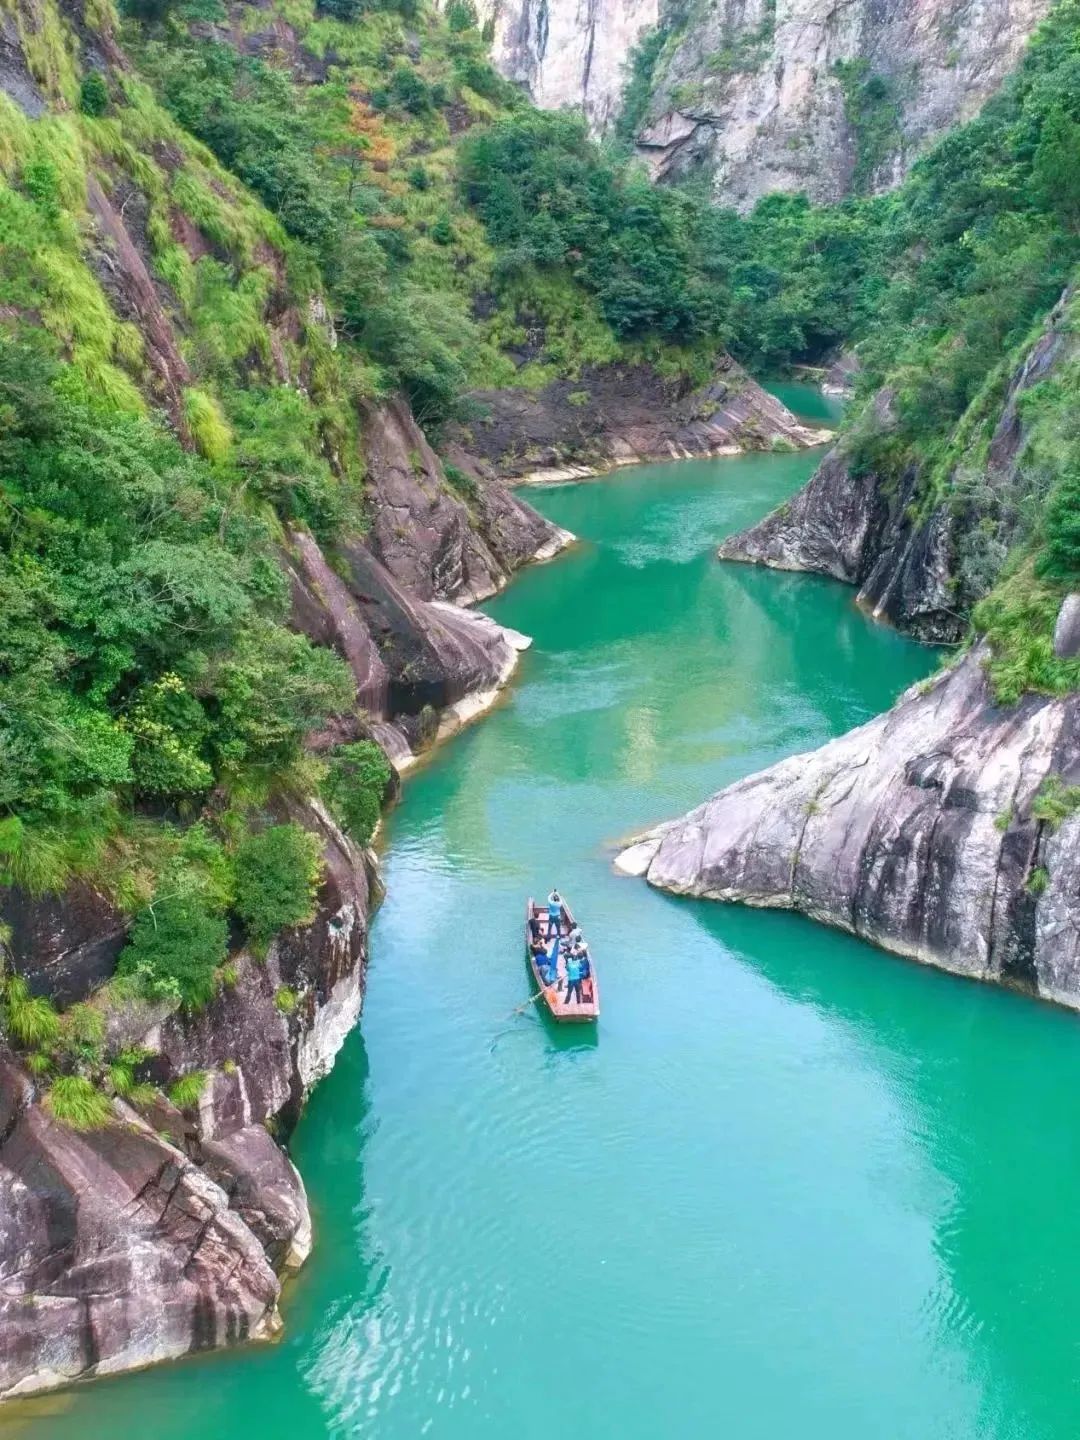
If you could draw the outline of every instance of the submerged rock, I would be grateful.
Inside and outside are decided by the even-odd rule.
[[[643,835],[617,859],[618,868],[675,893],[795,910],[923,962],[973,977],[1017,986],[1080,1009],[1080,815],[1068,815],[1057,828],[1038,818],[1033,801],[1049,776],[1070,785],[1080,778],[1080,696],[1055,699],[1031,696],[1009,710],[997,707],[989,693],[981,651],[969,655],[947,674],[907,692],[891,711],[814,752],[793,757],[721,791],[687,816]]]

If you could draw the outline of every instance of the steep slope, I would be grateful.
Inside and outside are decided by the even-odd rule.
[[[594,131],[602,133],[610,129],[620,110],[629,58],[643,35],[658,24],[660,17],[658,0],[589,0],[585,5],[553,0],[512,0],[508,3],[486,0],[477,7],[492,34],[492,55],[501,73],[524,88],[534,103],[547,110],[580,105]]]
[[[608,0],[583,6],[564,0],[511,0],[479,7],[490,25],[494,63],[544,108],[581,105],[595,132],[609,132],[618,120],[658,179],[705,173],[721,202],[745,208],[774,191],[805,191],[816,201],[834,201],[850,193],[884,189],[897,182],[927,141],[975,113],[1015,65],[1028,37],[1053,0],[996,0],[975,6],[968,0],[936,0],[919,6],[833,0],[707,0],[657,7],[654,0]]]
[[[1080,713],[1076,694],[1057,701],[1033,696],[1006,710],[996,706],[983,669],[986,653],[974,652],[950,673],[905,695],[892,711],[811,754],[796,756],[726,789],[683,818],[644,836],[617,860],[620,868],[676,893],[800,911],[901,954],[971,977],[1020,988],[1080,1009],[1080,923],[1076,879],[1080,871]]]
[[[485,473],[456,489],[394,385],[399,370],[372,376],[372,357],[337,332],[312,254],[157,103],[122,49],[110,9],[43,3],[4,13],[0,93],[0,588],[10,624],[0,656],[4,814],[0,834],[0,1396],[25,1393],[275,1332],[281,1273],[303,1262],[313,1238],[303,1183],[279,1147],[312,1085],[325,1073],[362,1007],[368,916],[379,891],[367,840],[392,780],[373,736],[400,763],[475,712],[506,680],[525,641],[460,605],[501,586],[518,565],[551,555],[569,541]]]
[[[1016,77],[977,122],[949,137],[925,157],[885,209],[904,241],[875,282],[877,310],[861,331],[862,397],[839,443],[800,495],[721,547],[721,558],[824,573],[859,587],[859,601],[880,618],[928,639],[973,642],[944,675],[902,697],[890,713],[811,754],[793,758],[726,789],[681,821],[657,828],[620,859],[621,867],[682,893],[792,908],[944,969],[1023,988],[1073,1007],[1080,1004],[1074,901],[1080,879],[1077,849],[1080,659],[1080,569],[1076,319],[1073,169],[1080,123],[1073,109],[1080,7],[1065,0],[1038,33]]]
[[[638,148],[658,178],[704,170],[722,201],[746,209],[762,196],[779,190],[804,191],[817,201],[835,201],[847,194],[883,190],[899,180],[928,140],[974,114],[1016,64],[1027,38],[1049,9],[1051,0],[999,0],[973,5],[967,0],[937,0],[922,5],[839,2],[835,0],[723,0],[688,9],[684,20],[673,25],[652,75],[652,97],[637,136]]]

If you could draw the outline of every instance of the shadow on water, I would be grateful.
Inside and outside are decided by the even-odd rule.
[[[1076,1074],[1080,1065],[1080,1031],[1076,1016],[979,982],[928,968],[792,914],[652,894],[652,899],[707,936],[727,963],[759,977],[783,998],[824,1020],[832,1036],[864,1053],[873,1076],[887,1087],[903,1119],[904,1133],[928,1161],[929,1191],[910,1195],[912,1206],[935,1215],[933,1246],[941,1271],[926,1299],[925,1319],[943,1347],[969,1345],[984,1382],[978,1434],[1029,1440],[1080,1433],[1080,1264],[1075,1243],[1075,1199],[1080,1193],[1080,1130],[1074,1086],[1046,1087],[1047,1071]],[[882,1187],[896,1184],[897,1173],[884,1165],[879,1176]]]

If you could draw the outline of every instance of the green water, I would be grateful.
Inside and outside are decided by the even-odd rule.
[[[800,419],[809,424],[832,428],[838,425],[846,404],[841,397],[825,395],[819,388],[795,381],[779,380],[768,385],[768,389]]]
[[[686,1437],[787,1440],[1072,1440],[1080,1429],[1080,1276],[1075,1244],[1080,1192],[1080,1030],[1074,1017],[897,960],[795,917],[675,901],[610,871],[611,842],[646,822],[681,811],[724,782],[859,723],[932,665],[933,656],[861,617],[845,589],[820,580],[715,563],[714,542],[789,494],[813,467],[811,456],[757,457],[623,472],[613,480],[535,493],[540,508],[583,538],[575,553],[523,575],[490,612],[536,637],[506,702],[412,777],[388,828],[388,899],[376,922],[366,1015],[304,1117],[293,1146],[315,1210],[317,1249],[285,1300],[282,1342],[102,1383],[36,1406],[32,1440],[235,1440],[240,1437],[502,1440]],[[598,1033],[557,1032],[536,1013],[507,1018],[529,993],[520,932],[524,896],[564,886],[592,938],[604,988]]]

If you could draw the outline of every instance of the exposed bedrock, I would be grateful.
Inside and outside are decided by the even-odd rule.
[[[852,463],[852,439],[845,439],[830,451],[804,488],[757,524],[723,542],[718,552],[721,559],[763,564],[774,568],[818,572],[859,587],[858,600],[872,615],[926,640],[956,641],[966,634],[970,609],[994,584],[1010,548],[1019,538],[1041,481],[1038,462],[1029,467],[1022,401],[1026,392],[1065,365],[1077,351],[1070,316],[1072,294],[1066,291],[1010,379],[1003,399],[968,439],[956,471],[948,477],[947,500],[926,504],[924,476],[913,466],[898,481]],[[860,428],[884,432],[894,423],[890,392],[880,391],[860,418]],[[975,466],[969,465],[969,454],[980,456]]]
[[[51,1119],[35,1081],[15,1056],[0,1048],[0,1399],[274,1334],[283,1272],[304,1262],[313,1240],[304,1183],[274,1137],[288,1133],[313,1085],[327,1073],[363,1006],[368,920],[378,883],[372,855],[356,849],[317,802],[278,802],[272,808],[322,837],[325,876],[313,924],[283,932],[260,961],[241,950],[232,956],[232,980],[205,1010],[190,1016],[165,1003],[111,1001],[105,1018],[110,1051],[137,1046],[152,1052],[147,1076],[163,1089],[139,1112],[117,1099],[107,1128],[81,1135]],[[306,531],[289,535],[281,558],[292,584],[294,626],[343,655],[356,680],[356,707],[310,741],[316,748],[370,733],[402,768],[416,749],[455,728],[489,703],[508,677],[527,639],[460,605],[501,586],[518,565],[552,555],[573,538],[551,526],[466,455],[455,456],[463,492],[458,496],[406,406],[395,403],[364,417],[372,525],[367,538],[343,538],[329,558]],[[61,896],[34,897],[8,890],[0,902],[10,962],[34,990],[66,1004],[90,998],[112,972],[126,937],[127,918],[89,884],[77,885]],[[163,1096],[175,1080],[196,1070],[207,1076],[197,1107],[182,1112]]]
[[[365,448],[372,517],[369,547],[395,579],[420,600],[445,599],[465,604],[491,595],[504,586],[513,571],[529,560],[551,556],[570,539],[520,500],[457,445],[449,455],[462,491],[454,493],[441,463],[405,403],[399,400],[365,414]]]
[[[506,479],[519,481],[573,478],[641,462],[733,454],[746,450],[803,447],[823,443],[830,433],[807,428],[728,357],[707,385],[695,389],[685,380],[667,380],[648,365],[615,365],[586,368],[578,379],[558,381],[539,391],[517,389],[474,392],[478,418],[456,429],[455,440]]]
[[[1080,814],[1067,817],[1056,830],[1032,815],[1033,800],[1049,775],[1069,785],[1080,779],[1080,696],[1056,700],[1031,696],[1010,709],[998,709],[988,691],[980,650],[928,685],[909,690],[890,712],[811,753],[793,757],[721,791],[688,815],[644,835],[618,858],[618,868],[678,894],[796,910],[894,951],[960,974],[1016,986],[1070,1006],[1080,1007]]]
[[[142,1045],[155,1052],[152,1076],[164,1085],[196,1069],[209,1075],[197,1108],[183,1113],[161,1096],[141,1112],[114,1100],[114,1119],[106,1129],[80,1135],[51,1119],[31,1078],[8,1053],[0,1053],[0,1397],[46,1389],[85,1376],[105,1374],[271,1334],[278,1327],[279,1272],[302,1263],[311,1245],[311,1221],[301,1178],[265,1127],[273,1119],[287,1128],[313,1084],[326,1072],[361,1010],[373,873],[372,858],[354,848],[321,808],[302,808],[294,816],[324,839],[325,876],[313,924],[280,936],[263,961],[234,956],[236,978],[203,1013],[191,1017],[162,1005],[133,1002],[107,1015],[110,1040],[117,1045]],[[297,1000],[286,1014],[274,999],[285,985]]]
[[[656,25],[660,16],[659,0],[584,0],[584,4],[562,0],[481,0],[477,11],[493,23],[493,56],[503,75],[523,86],[536,105],[550,110],[569,105],[582,108],[594,132],[605,131],[619,112],[630,51],[644,31]]]

